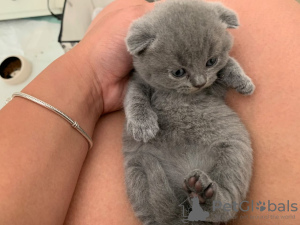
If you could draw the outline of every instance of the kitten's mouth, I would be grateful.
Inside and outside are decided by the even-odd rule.
[[[214,79],[212,83],[209,79],[203,86],[199,87],[195,87],[193,86],[188,89],[190,89],[190,93],[196,93],[202,91],[207,88],[211,86],[216,79]]]
[[[193,93],[195,93],[199,92],[203,90],[208,86],[206,82],[204,85],[198,88],[199,87],[194,87],[190,88],[190,92]]]
[[[201,91],[206,88],[205,87],[204,85],[203,87],[199,88],[193,88],[189,91],[192,93],[196,93]]]
[[[187,87],[181,88],[177,91],[180,93],[187,94],[193,94],[201,91],[206,88],[206,85],[202,86],[201,88],[191,87]]]

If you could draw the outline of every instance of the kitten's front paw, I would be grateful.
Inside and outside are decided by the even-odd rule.
[[[251,80],[250,79],[245,81],[237,88],[235,89],[240,93],[244,95],[249,95],[253,94],[254,90],[255,90],[255,86]]]
[[[127,129],[131,134],[136,141],[140,141],[147,142],[151,139],[154,138],[159,130],[159,126],[157,120],[157,115],[155,113],[148,115],[144,115],[143,118],[128,119],[127,124]]]

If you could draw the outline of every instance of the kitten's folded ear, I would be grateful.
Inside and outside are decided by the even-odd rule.
[[[126,38],[126,43],[128,51],[133,55],[136,55],[148,48],[155,39],[155,35],[152,35],[148,26],[150,25],[148,25],[141,20],[134,21],[130,28],[128,34]]]
[[[237,14],[232,10],[227,8],[220,3],[211,3],[214,4],[216,10],[218,14],[221,21],[227,24],[227,28],[237,28],[239,26],[239,22]]]

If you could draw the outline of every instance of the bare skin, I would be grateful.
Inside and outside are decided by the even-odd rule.
[[[131,59],[125,48],[124,39],[131,22],[154,6],[141,0],[118,0],[103,11],[92,24],[85,38],[69,53],[52,64],[23,90],[57,107],[76,120],[91,136],[93,133],[94,148],[88,152],[88,146],[86,140],[68,124],[51,112],[23,99],[15,99],[0,111],[0,224],[70,224],[74,225],[81,224],[140,224],[134,215],[125,193],[121,139],[124,120],[124,113],[120,110],[129,72],[132,68]],[[238,113],[251,133],[254,151],[254,172],[248,200],[261,201],[270,200],[274,203],[299,202],[298,192],[300,181],[299,149],[300,93],[299,63],[300,47],[299,39],[300,5],[293,0],[242,1],[224,0],[225,5],[237,11],[240,16],[241,27],[232,33],[236,41],[232,54],[241,64],[246,72],[253,80],[257,88],[255,94],[250,97],[243,97],[231,91],[227,98],[229,103]],[[237,219],[231,224],[298,224],[300,220],[298,211],[285,213],[296,215],[294,220],[248,219]],[[249,211],[247,216],[272,214],[267,212]],[[22,115],[17,114],[22,109]]]
[[[65,121],[50,111],[27,100],[16,97],[0,111],[0,213],[0,224],[7,224],[38,225],[63,224],[74,192],[80,171],[88,151],[88,142]],[[97,121],[102,114],[112,112],[121,108],[129,71],[132,67],[131,56],[127,53],[124,43],[124,38],[131,22],[151,8],[151,4],[146,4],[141,0],[132,0],[126,9],[113,12],[114,17],[106,10],[95,20],[83,40],[72,50],[55,61],[27,86],[22,91],[38,98],[59,109],[78,122],[87,133],[92,136]],[[115,4],[114,10],[127,4],[125,0],[118,0]]]

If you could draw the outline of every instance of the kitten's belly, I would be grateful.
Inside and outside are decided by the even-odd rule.
[[[191,171],[197,168],[207,172],[215,165],[216,155],[209,152],[212,145],[219,142],[240,141],[250,146],[249,136],[248,133],[235,112],[228,107],[223,100],[212,96],[203,96],[198,99],[193,99],[189,101],[171,96],[166,96],[163,98],[153,98],[152,101],[153,110],[157,113],[160,130],[154,139],[150,140],[149,144],[155,146],[154,154],[159,158],[167,174],[173,177],[179,177],[186,176],[185,171]],[[178,182],[182,182],[179,178]]]
[[[248,141],[248,134],[237,115],[227,106],[223,100],[212,96],[203,96],[198,99],[191,99],[189,102],[187,99],[177,98],[173,96],[165,96],[165,98],[152,98],[152,105],[154,110],[158,116],[158,122],[160,127],[160,131],[157,136],[158,139],[163,142],[175,143],[178,145],[200,143],[205,146],[217,141],[232,140]]]

